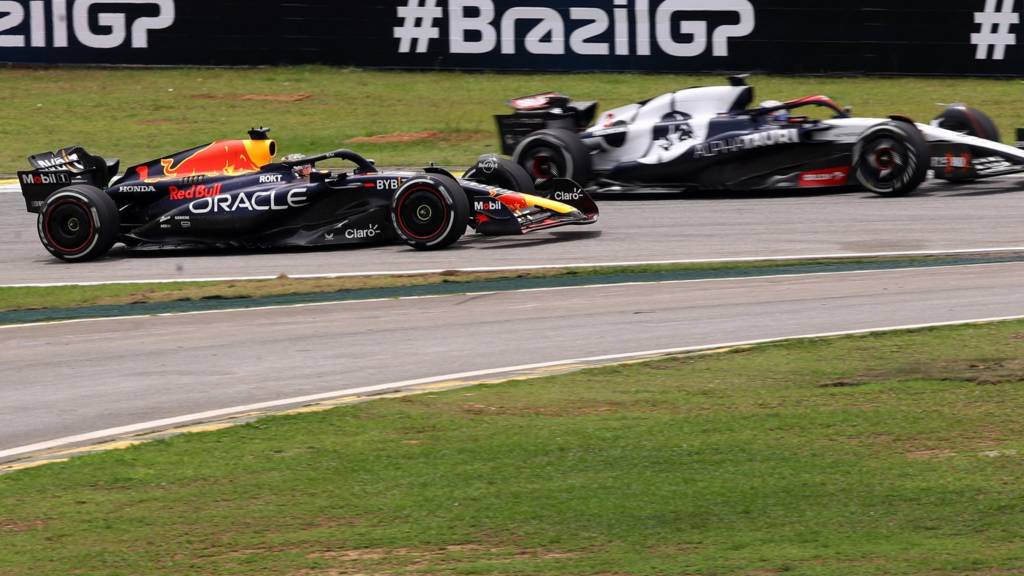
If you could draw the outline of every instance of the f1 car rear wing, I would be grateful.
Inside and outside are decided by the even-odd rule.
[[[545,93],[513,99],[508,104],[516,111],[511,115],[495,115],[501,139],[503,154],[512,155],[520,142],[535,131],[551,128],[559,128],[577,132],[585,131],[592,123],[597,114],[598,102],[575,102],[570,97],[557,93]]]
[[[119,160],[108,161],[100,157],[92,155],[79,146],[74,146],[33,155],[27,158],[33,169],[29,171],[18,171],[18,178],[26,204],[26,209],[30,212],[38,212],[52,193],[71,184],[88,184],[101,188],[106,188],[111,179],[119,171]]]

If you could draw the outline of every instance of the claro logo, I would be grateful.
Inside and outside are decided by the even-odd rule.
[[[683,58],[702,56],[709,52],[714,57],[728,57],[730,40],[747,36],[754,32],[756,19],[754,5],[748,0],[607,0],[608,7],[570,7],[567,14],[544,6],[517,6],[498,13],[493,0],[447,0],[448,52],[452,54],[514,54],[605,56],[650,56],[655,46],[667,55]],[[428,52],[432,41],[441,38],[440,20],[443,12],[437,0],[402,0],[398,10],[400,26],[394,28],[395,37],[399,42],[399,52]],[[706,19],[711,12],[732,13],[720,19],[726,24],[713,24]]]
[[[85,47],[97,49],[113,49],[127,44],[132,48],[148,48],[150,32],[170,28],[175,22],[175,0],[32,0],[26,1],[0,0],[0,48],[47,47],[62,48],[69,47],[71,37]]]

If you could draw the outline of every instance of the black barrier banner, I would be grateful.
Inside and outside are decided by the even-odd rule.
[[[878,0],[821,2],[817,0],[373,0],[350,2],[315,0],[280,2],[262,0],[199,2],[180,0],[0,0],[0,62],[61,64],[244,65],[315,63],[393,68],[562,71],[598,70],[687,72],[708,71],[756,71],[780,73],[830,73],[1024,75],[1024,46],[1020,45],[1022,0]]]

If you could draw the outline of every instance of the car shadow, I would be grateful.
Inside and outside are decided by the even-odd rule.
[[[527,247],[536,247],[599,238],[603,232],[591,230],[592,231],[568,231],[550,232],[544,235],[536,236],[500,237],[492,237],[477,235],[470,238],[466,241],[467,247],[485,250],[520,249]]]
[[[131,248],[121,245],[112,250],[103,260],[160,259],[186,257],[230,257],[289,254],[333,253],[344,254],[357,251],[361,252],[374,249],[389,249],[399,248],[409,252],[417,252],[414,248],[397,243],[353,245],[251,248],[227,246],[212,246],[208,247],[198,246],[167,246]],[[457,250],[466,249],[459,244],[465,241],[460,241],[444,250]]]
[[[967,197],[1011,194],[1024,192],[1024,180],[1011,182],[1005,181],[980,180],[973,182],[957,183],[947,182],[935,183],[927,192],[941,193],[943,197]]]
[[[745,200],[787,198],[812,198],[854,194],[867,192],[859,189],[845,189],[841,190],[819,191],[796,190],[788,191],[746,191],[742,192],[732,191],[704,191],[678,192],[674,191],[652,192],[593,193],[592,197],[599,203],[612,202],[694,200],[698,201],[713,200]]]

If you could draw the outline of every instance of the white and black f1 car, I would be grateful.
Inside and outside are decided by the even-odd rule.
[[[743,76],[733,76],[729,86],[689,88],[611,110],[597,116],[597,102],[576,102],[556,92],[511,100],[515,113],[497,117],[504,153],[511,156],[539,182],[552,178],[570,178],[586,184],[591,192],[620,192],[634,190],[720,190],[743,191],[838,188],[859,185],[881,195],[897,196],[912,193],[934,168],[936,176],[957,182],[1024,171],[1024,150],[999,143],[999,133],[990,119],[980,112],[958,104],[950,107],[931,124],[918,124],[905,117],[857,118],[825,96],[813,96],[788,102],[768,102],[753,108],[754,92]],[[822,108],[832,117],[821,121],[797,114],[808,107]]]
[[[296,156],[275,163],[276,144],[263,129],[251,131],[247,140],[222,140],[132,167],[119,177],[118,161],[107,161],[75,146],[29,157],[33,170],[18,173],[27,210],[38,214],[38,235],[46,250],[61,260],[79,262],[103,256],[116,242],[145,247],[237,246],[258,248],[368,244],[400,240],[417,249],[439,249],[453,244],[470,227],[485,235],[514,235],[565,225],[595,223],[599,216],[597,206],[574,181],[558,180],[537,193],[532,179],[517,165],[494,156],[483,156],[462,181],[440,168],[429,167],[420,172],[381,171],[370,161],[351,151],[341,150],[310,157]],[[356,164],[355,172],[321,171],[316,164],[331,159],[341,159]]]

